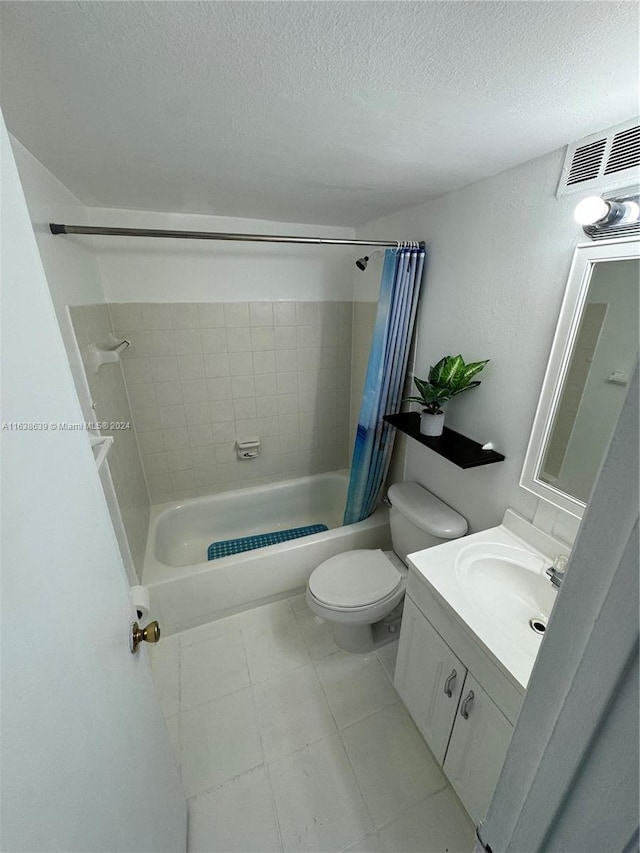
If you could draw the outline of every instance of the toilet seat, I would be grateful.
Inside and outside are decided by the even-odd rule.
[[[382,550],[362,549],[342,553],[326,560],[312,572],[308,585],[309,591],[317,601],[328,607],[340,610],[357,610],[370,607],[394,596],[403,583],[403,577]]]

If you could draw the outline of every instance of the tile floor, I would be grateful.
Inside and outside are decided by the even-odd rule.
[[[474,829],[401,702],[391,682],[398,644],[388,645],[375,654],[360,657],[343,653],[334,644],[329,625],[311,614],[303,595],[268,605],[163,639],[152,651],[152,666],[156,685],[180,768],[189,810],[189,853],[290,851],[361,852],[467,853],[473,849]]]

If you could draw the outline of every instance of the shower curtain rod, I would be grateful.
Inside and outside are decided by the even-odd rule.
[[[416,245],[410,241],[356,240],[348,239],[313,237],[252,234],[224,232],[191,231],[131,228],[120,228],[96,226],[85,226],[50,223],[49,227],[52,234],[69,234],[115,236],[146,237],[232,241],[240,241],[328,245],[397,247],[404,243],[408,246]],[[420,249],[425,247],[424,241],[417,244]]]

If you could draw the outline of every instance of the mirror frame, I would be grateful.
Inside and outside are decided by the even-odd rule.
[[[581,519],[587,504],[541,480],[539,474],[565,379],[587,296],[594,265],[598,263],[640,258],[640,238],[633,236],[577,245],[575,249],[556,329],[534,419],[519,485],[559,509],[563,510]]]

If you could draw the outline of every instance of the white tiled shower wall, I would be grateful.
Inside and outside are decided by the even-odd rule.
[[[108,462],[134,563],[140,574],[144,553],[150,503],[159,503],[347,467],[353,443],[377,303],[326,302],[188,303],[131,303],[80,305],[68,309],[83,362],[89,343],[110,345],[109,334],[131,341],[119,364],[105,364],[97,374],[84,367],[97,421],[131,423],[131,429],[100,431],[115,438]],[[264,447],[260,459],[247,462],[236,460],[235,440],[259,435]]]
[[[105,422],[131,423],[131,429],[100,429],[101,434],[114,436],[114,443],[107,459],[133,561],[139,577],[142,569],[149,517],[150,503],[122,372],[119,364],[107,364],[96,374],[88,369],[85,361],[88,343],[108,343],[112,325],[109,307],[105,304],[70,306],[69,312],[77,343],[84,363],[88,387],[95,408],[93,417],[96,421]]]
[[[132,341],[122,360],[125,382],[140,447],[144,471],[153,504],[346,467],[351,440],[350,425],[353,303],[349,302],[290,302],[186,303],[119,303],[110,305],[115,335]],[[236,459],[235,441],[260,436],[263,452],[257,460],[243,461]]]

